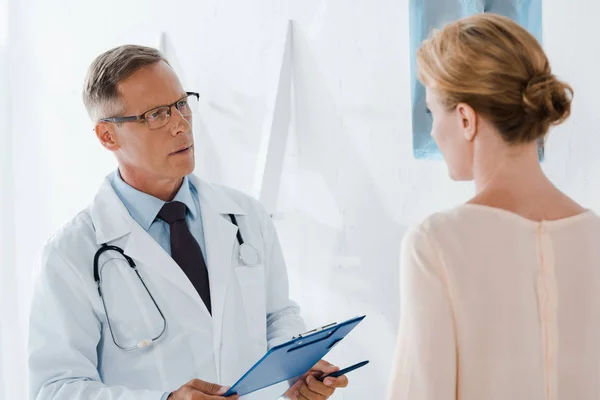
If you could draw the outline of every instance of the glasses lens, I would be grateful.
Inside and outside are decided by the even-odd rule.
[[[195,95],[190,95],[185,98],[180,100],[176,105],[177,108],[182,115],[186,117],[191,116],[198,110],[198,100]]]
[[[170,118],[170,107],[165,106],[151,110],[144,114],[144,118],[149,129],[158,129],[164,127],[168,122]]]

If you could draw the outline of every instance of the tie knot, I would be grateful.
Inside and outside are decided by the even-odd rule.
[[[185,220],[186,216],[186,205],[181,202],[175,201],[173,202],[165,203],[161,209],[158,214],[158,218],[164,221],[170,225],[177,221],[181,220]]]

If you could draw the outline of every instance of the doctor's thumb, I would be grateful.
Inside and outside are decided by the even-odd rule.
[[[193,388],[203,393],[213,395],[224,395],[229,388],[228,387],[224,387],[215,383],[206,382],[198,379],[191,381],[190,383]]]
[[[212,387],[213,393],[213,394],[222,395],[224,395],[229,389],[229,387],[226,387],[215,384],[213,384],[213,389]]]

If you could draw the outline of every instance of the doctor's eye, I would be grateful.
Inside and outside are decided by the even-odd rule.
[[[425,112],[430,115],[431,115],[431,110],[427,107],[426,106]]]
[[[189,101],[188,98],[187,98],[180,100],[176,105],[177,109],[180,111],[183,116],[190,116],[192,113],[191,106]]]
[[[161,119],[167,116],[168,116],[169,110],[166,108],[158,108],[147,113],[145,117],[145,119],[150,121],[157,120]]]

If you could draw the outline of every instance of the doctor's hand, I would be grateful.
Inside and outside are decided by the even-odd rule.
[[[338,371],[340,367],[334,366],[326,361],[321,360],[306,374],[288,390],[285,395],[289,400],[324,400],[332,396],[337,388],[345,388],[348,384],[348,380],[345,375],[335,378],[326,378],[322,383],[317,379],[318,377]]]
[[[228,388],[213,383],[209,383],[198,379],[194,379],[183,386],[179,389],[169,395],[167,399],[170,400],[221,400],[226,398],[222,396],[227,392]],[[239,396],[235,396],[227,397],[227,399],[235,400],[239,399]]]

